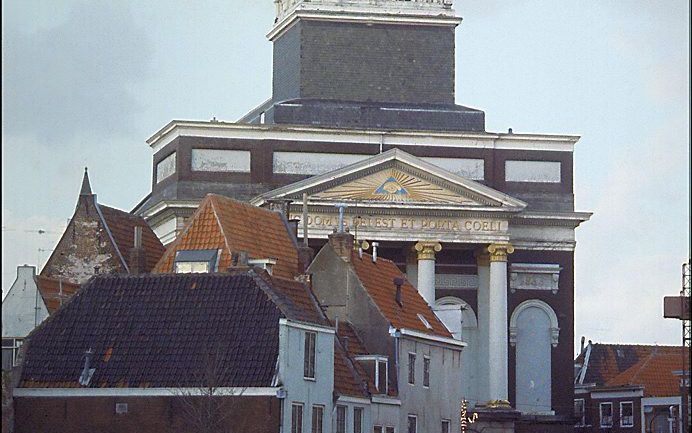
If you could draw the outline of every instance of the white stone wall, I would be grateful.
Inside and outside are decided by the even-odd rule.
[[[35,267],[26,265],[17,267],[17,278],[11,287],[2,303],[2,337],[17,337],[21,338],[25,337],[39,324],[48,317],[48,311],[39,292],[34,278],[36,271]]]
[[[423,157],[422,159],[428,162],[460,176],[473,180],[484,180],[484,159],[456,158],[428,157]]]
[[[561,163],[550,161],[521,161],[509,160],[505,162],[505,180],[512,182],[554,183],[561,183]]]
[[[176,154],[175,152],[170,155],[158,163],[156,167],[156,182],[158,183],[175,173],[176,167]]]
[[[340,154],[322,153],[300,152],[274,152],[273,157],[273,169],[274,173],[285,174],[300,174],[315,175],[329,172],[371,157],[373,155],[357,154]]]

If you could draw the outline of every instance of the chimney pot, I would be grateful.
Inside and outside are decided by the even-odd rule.
[[[329,243],[337,255],[347,262],[350,262],[353,253],[354,237],[352,234],[345,232],[341,232],[339,233],[335,232],[329,235]]]
[[[396,277],[392,280],[396,287],[396,292],[395,299],[398,305],[403,307],[402,290],[401,288],[405,280],[401,277]]]

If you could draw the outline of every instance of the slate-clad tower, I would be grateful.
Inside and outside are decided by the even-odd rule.
[[[412,1],[386,0],[353,0],[349,1],[325,0],[309,1],[277,0],[277,21],[268,36],[273,43],[273,93],[270,101],[247,116],[246,121],[259,122],[262,116],[267,123],[322,125],[326,126],[473,131],[484,131],[484,112],[455,104],[454,56],[455,50],[454,30],[462,20],[454,14],[450,0]]]

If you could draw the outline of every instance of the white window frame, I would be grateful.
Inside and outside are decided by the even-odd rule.
[[[291,406],[292,411],[291,414],[291,433],[303,433],[303,426],[304,404],[300,402],[293,402]],[[296,423],[296,414],[295,409],[299,409],[300,419],[300,423]]]
[[[431,388],[430,387],[430,369],[431,357],[429,356],[424,355],[423,358],[423,387],[427,389]]]
[[[316,350],[317,334],[316,332],[306,331],[304,334],[304,379],[306,380],[315,381],[316,375]],[[310,341],[310,336],[312,336],[312,347],[309,347]]]
[[[451,433],[451,420],[447,419],[442,419],[441,422],[441,433]],[[446,424],[446,428],[445,430],[445,426]]]
[[[408,361],[407,365],[408,371],[407,378],[408,384],[414,386],[415,384],[415,371],[416,353],[412,352],[408,352]],[[411,362],[413,357],[413,363]]]
[[[358,406],[357,406],[353,408],[353,433],[365,433],[363,432],[364,422],[364,407]],[[356,428],[357,424],[360,428],[360,431],[357,431]],[[358,418],[357,414],[361,415]]]
[[[613,406],[612,402],[601,402],[603,403],[599,403],[599,424],[600,428],[612,428],[613,426]],[[609,423],[604,423],[603,414],[603,407],[606,406],[610,406],[610,418]]]
[[[11,351],[12,362],[11,363],[11,367],[14,367],[18,365],[18,354],[23,344],[24,338],[8,337],[2,337],[2,348],[3,352],[7,350]],[[9,344],[5,344],[6,340]]]
[[[388,385],[388,360],[375,359],[375,384],[379,393],[382,394],[386,394]],[[384,389],[380,389],[379,384],[380,386],[380,377],[382,373],[380,371],[380,363],[384,363]]]
[[[578,399],[574,399],[575,404],[575,406],[578,401],[581,401],[582,406],[582,410],[581,417],[576,425],[577,426],[585,426],[586,424],[585,420],[586,414],[585,398],[578,398]]]
[[[336,433],[347,433],[348,429],[347,418],[348,420],[348,406],[344,405],[337,405],[336,408]],[[340,429],[339,420],[339,413],[340,409],[343,410],[343,430]]]
[[[635,418],[634,409],[634,405],[633,401],[623,401],[619,403],[619,414],[620,424],[619,422],[620,427],[624,427],[629,428],[634,427],[634,416]],[[627,404],[631,405],[632,411],[631,409],[632,414],[630,418],[631,418],[631,422],[629,424],[625,424],[624,422],[623,413],[623,405],[625,405]]]
[[[407,433],[417,433],[417,416],[415,415],[409,414],[407,417],[407,424],[406,429],[407,427]],[[413,419],[413,432],[411,430],[411,422]]]
[[[311,424],[311,433],[324,433],[324,415],[325,405],[312,405]],[[319,413],[319,418],[317,421],[315,418]]]

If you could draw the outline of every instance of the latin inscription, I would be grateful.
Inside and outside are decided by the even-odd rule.
[[[360,229],[382,229],[436,231],[463,232],[498,232],[507,230],[507,221],[483,219],[456,219],[413,217],[354,217],[345,217],[345,226],[352,230],[356,227]],[[338,227],[338,215],[308,215],[308,224],[310,228],[326,229]],[[291,218],[301,219],[301,214],[293,214]]]

